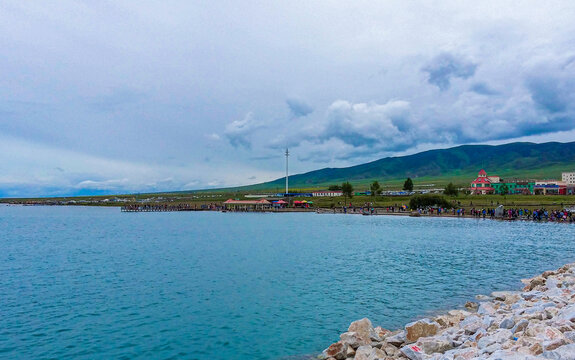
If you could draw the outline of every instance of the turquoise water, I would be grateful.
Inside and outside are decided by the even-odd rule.
[[[336,340],[352,321],[367,316],[375,323],[391,329],[434,311],[460,306],[476,294],[520,287],[519,279],[575,261],[575,226],[466,219],[415,218],[388,216],[293,214],[191,213],[120,213],[118,208],[0,206],[0,359],[83,359],[106,358],[131,359],[278,359],[318,352]]]

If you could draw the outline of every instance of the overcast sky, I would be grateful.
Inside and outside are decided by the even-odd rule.
[[[45,196],[67,194],[119,193],[193,189],[250,184],[280,178],[284,173],[283,150],[289,145],[291,173],[299,173],[319,168],[349,166],[388,156],[471,143],[503,143],[517,141],[575,141],[575,2],[571,1],[284,1],[42,1],[2,0],[0,10],[0,196]]]

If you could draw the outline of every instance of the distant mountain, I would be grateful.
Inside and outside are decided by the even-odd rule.
[[[363,164],[344,168],[327,168],[289,176],[290,189],[326,187],[330,184],[340,184],[346,180],[362,186],[376,180],[382,183],[398,183],[410,176],[417,183],[434,183],[443,184],[451,181],[464,184],[473,180],[481,168],[485,169],[489,175],[498,175],[504,178],[551,178],[560,179],[563,171],[575,171],[575,142],[565,143],[552,142],[540,144],[520,142],[495,146],[485,145],[465,145],[447,149],[431,150],[407,156],[389,157]],[[239,188],[245,190],[268,189],[282,189],[285,185],[285,177],[273,181]]]

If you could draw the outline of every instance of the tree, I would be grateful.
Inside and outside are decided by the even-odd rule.
[[[378,181],[374,181],[370,186],[371,194],[372,197],[376,197],[375,196],[380,194],[381,192],[381,187]]]
[[[457,196],[459,192],[458,188],[452,183],[451,182],[445,187],[444,192],[444,194],[450,196]]]
[[[503,184],[500,188],[500,194],[503,195],[507,195],[509,193],[509,189],[507,185],[508,184]]]
[[[403,190],[409,191],[413,191],[413,182],[409,176],[404,183],[403,188]]]
[[[347,197],[351,197],[349,198],[351,199],[353,195],[353,186],[348,182],[344,182],[341,187],[342,188],[342,192],[344,196],[344,201],[346,204],[347,200]]]
[[[328,188],[328,190],[333,191],[337,191],[342,190],[342,187],[339,185],[330,185]]]

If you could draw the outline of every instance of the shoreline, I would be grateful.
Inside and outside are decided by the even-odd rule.
[[[476,295],[477,302],[467,302],[464,309],[452,310],[436,316],[424,318],[407,324],[401,329],[393,331],[373,326],[370,320],[366,318],[352,322],[347,331],[340,335],[340,340],[327,348],[317,358],[327,360],[367,360],[390,359],[430,360],[489,359],[557,359],[562,360],[575,359],[575,263],[569,263],[556,270],[548,271],[529,279],[521,279],[525,287],[519,291],[497,291],[488,296]]]
[[[455,218],[485,220],[514,221],[524,221],[540,223],[575,223],[575,217],[573,213],[569,211],[569,215],[562,219],[557,219],[550,216],[546,218],[535,219],[525,216],[508,217],[507,215],[497,217],[482,214],[474,215],[467,212],[463,214],[452,213],[452,211],[446,211],[440,214],[436,213],[424,213],[416,211],[388,211],[383,208],[376,208],[373,213],[369,213],[363,212],[358,206],[359,211],[345,211],[341,208],[291,208],[269,209],[254,210],[224,209],[220,207],[206,208],[193,208],[155,209],[125,210],[123,206],[112,204],[107,205],[95,204],[46,204],[40,203],[34,204],[12,203],[0,203],[2,205],[9,207],[13,206],[20,207],[88,207],[111,208],[120,208],[122,213],[170,212],[212,212],[235,213],[308,213],[342,215],[384,216],[402,216],[428,218]]]

